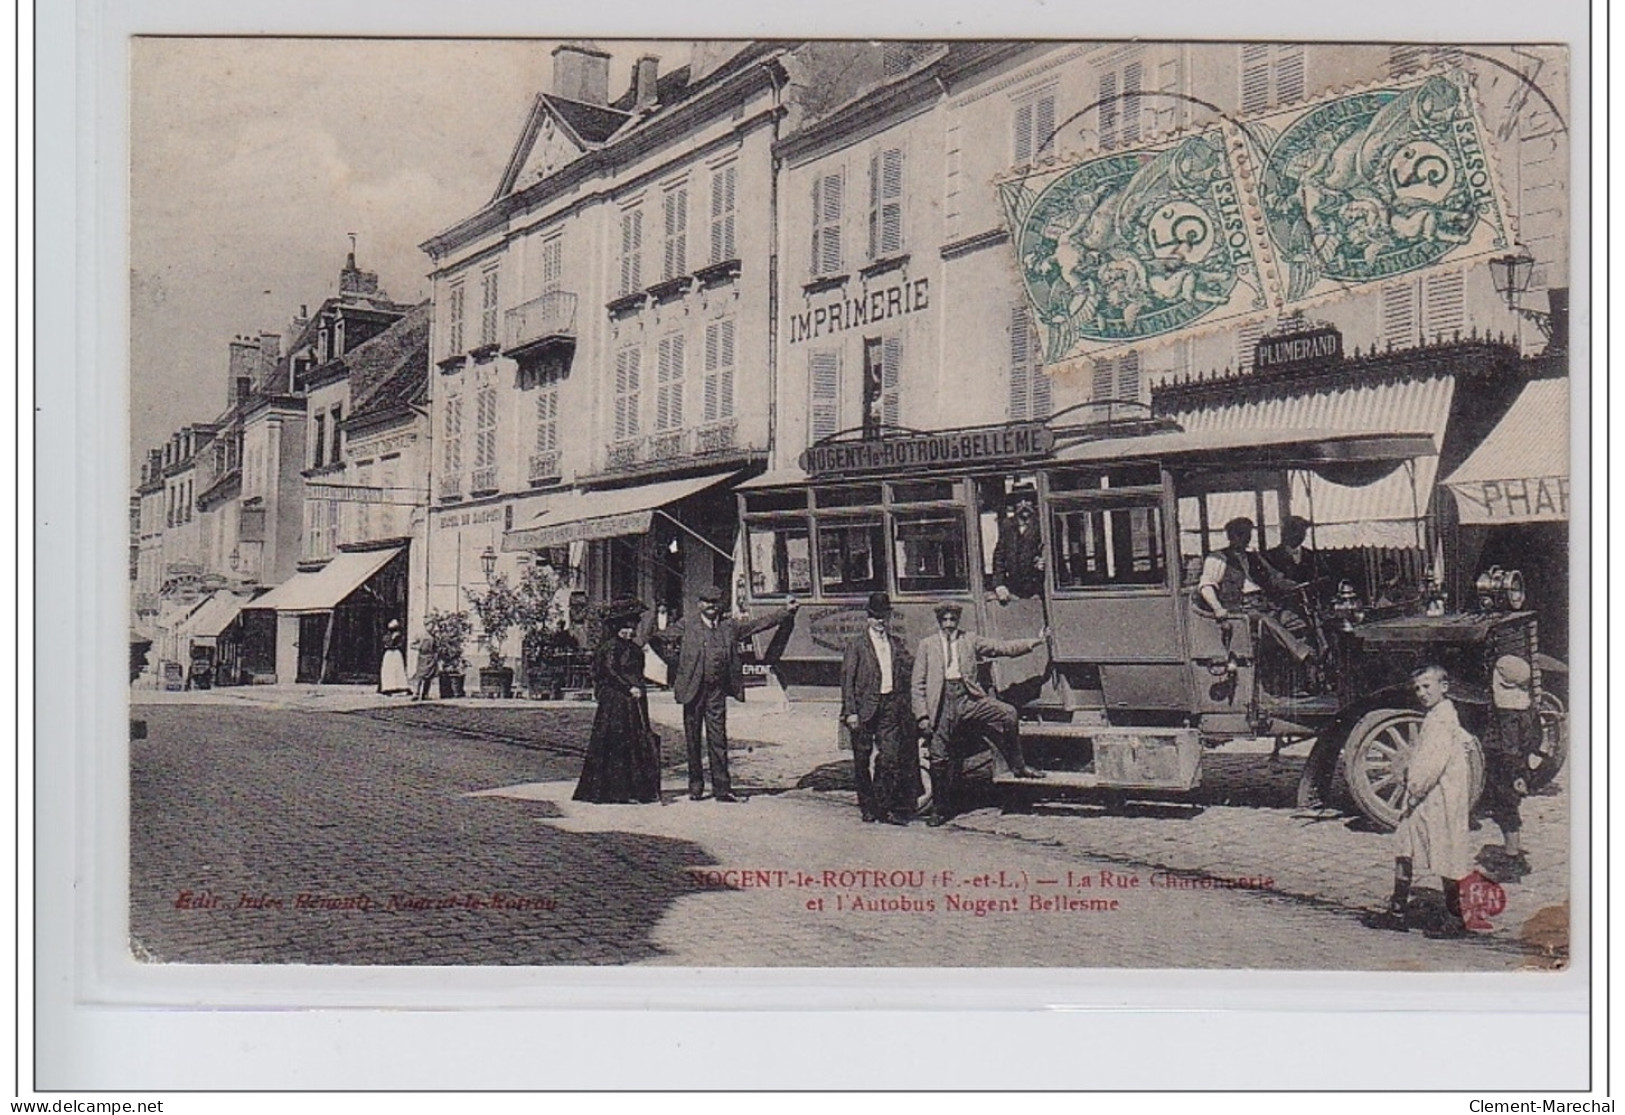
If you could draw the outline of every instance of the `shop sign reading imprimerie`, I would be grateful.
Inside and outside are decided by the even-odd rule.
[[[933,465],[953,465],[1008,463],[1046,457],[1054,446],[1054,432],[1042,424],[1029,423],[814,445],[801,453],[800,466],[810,475],[863,473]]]

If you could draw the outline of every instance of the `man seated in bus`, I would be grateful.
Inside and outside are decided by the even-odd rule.
[[[1001,523],[993,558],[993,581],[995,594],[1000,603],[1007,603],[1013,595],[1024,599],[1038,596],[1042,590],[1045,562],[1041,533],[1036,512],[1036,492],[1032,487],[1023,485],[1014,488],[1009,496],[1015,505],[1014,514]]]
[[[1298,585],[1314,585],[1321,577],[1318,553],[1306,545],[1310,527],[1309,521],[1299,516],[1290,515],[1283,520],[1281,526],[1281,543],[1266,552],[1264,558],[1286,581]]]
[[[1223,621],[1239,614],[1256,622],[1257,631],[1266,633],[1301,667],[1314,656],[1313,648],[1281,618],[1281,601],[1292,598],[1292,586],[1258,554],[1250,549],[1255,525],[1245,516],[1228,521],[1225,527],[1228,546],[1205,557],[1198,588],[1199,596],[1215,619]]]

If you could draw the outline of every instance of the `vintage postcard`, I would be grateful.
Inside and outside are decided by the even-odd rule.
[[[1570,739],[1570,548],[1571,86],[1568,47],[1387,42],[366,39],[135,36],[130,47],[129,954],[143,965],[385,965],[1559,971],[1572,964],[1571,785],[1589,741]]]

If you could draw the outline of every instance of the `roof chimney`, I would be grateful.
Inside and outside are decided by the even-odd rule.
[[[646,54],[638,58],[635,67],[635,105],[638,110],[645,110],[654,106],[657,98],[658,57],[651,54]]]
[[[608,104],[608,76],[610,55],[588,44],[568,43],[555,47],[552,52],[553,66],[553,93],[562,98],[602,106]]]

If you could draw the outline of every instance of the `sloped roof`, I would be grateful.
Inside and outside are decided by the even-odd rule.
[[[577,137],[589,144],[598,144],[604,142],[620,128],[629,117],[629,113],[613,108],[568,99],[551,94],[541,94],[540,98]]]
[[[350,370],[351,398],[351,418],[357,418],[402,406],[417,397],[427,380],[429,365],[429,333],[432,303],[424,300],[382,333],[352,350],[343,357]]]

